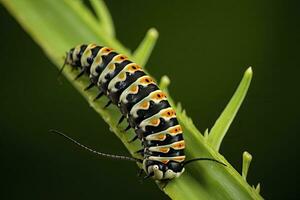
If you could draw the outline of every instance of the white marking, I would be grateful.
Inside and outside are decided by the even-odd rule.
[[[159,162],[170,161],[183,162],[185,160],[185,156],[181,156],[169,157],[164,157],[154,156],[150,156],[146,159],[150,160],[159,161]]]
[[[135,118],[137,118],[138,117],[137,112],[139,110],[148,110],[149,108],[150,107],[144,108],[142,108],[141,105],[146,102],[150,103],[150,101],[154,101],[155,104],[158,104],[160,101],[168,99],[165,97],[160,99],[154,98],[158,93],[162,93],[162,91],[161,90],[157,90],[150,93],[150,94],[137,103],[133,106],[130,112],[130,115],[134,117]]]
[[[80,63],[81,61],[81,66],[84,67],[89,65],[87,61],[90,56],[91,58],[92,53],[91,51],[92,47],[95,47],[95,44],[89,44],[83,53],[81,57]]]
[[[73,63],[74,62],[78,60],[77,55],[79,54],[81,45],[77,45],[73,51],[72,56]]]
[[[129,72],[129,74],[132,74],[136,72],[134,71],[133,72],[129,70],[129,68],[136,65],[136,63],[131,63],[127,65],[111,80],[111,81],[108,86],[108,90],[112,92],[116,92],[118,90],[115,87],[116,83],[121,82],[126,80],[127,76],[126,72]],[[119,78],[119,75],[122,73],[124,73],[124,78],[122,79]],[[137,70],[136,71],[141,71],[141,69]]]
[[[122,60],[121,61],[120,57],[124,56],[120,54],[115,56],[114,57],[107,65],[103,71],[100,75],[98,81],[98,83],[96,84],[100,85],[108,81],[105,78],[106,75],[109,74],[113,73],[116,69],[116,65],[114,64],[119,63],[120,63],[124,61],[126,59]]]
[[[165,172],[164,177],[164,179],[171,179],[176,177],[176,174],[173,170],[169,169]]]
[[[104,56],[108,55],[111,51],[107,52],[106,49],[106,47],[102,47],[95,57],[90,69],[90,78],[93,77],[98,76],[100,75],[96,72],[96,68],[101,65],[103,61],[102,56]],[[100,58],[98,62],[95,61],[98,60],[99,57]]]
[[[167,121],[168,121],[172,118],[177,118],[175,117],[177,116],[173,115],[169,117],[163,116],[161,115],[166,112],[168,110],[174,110],[170,107],[166,108],[161,110],[161,111],[154,115],[142,121],[138,126],[138,127],[142,128],[143,131],[146,131],[146,126],[151,125],[149,126],[153,126],[151,122],[152,120],[162,118],[166,120]]]
[[[151,78],[147,75],[143,76],[137,79],[137,80],[124,90],[120,96],[119,101],[120,104],[121,102],[127,104],[125,103],[129,103],[128,102],[126,98],[129,94],[136,94],[131,91],[130,90],[133,86],[137,86],[142,85],[142,86],[146,86],[150,83],[141,83],[141,79],[142,80],[146,77],[147,77]]]
[[[159,168],[158,165],[154,165],[153,168],[154,175],[153,178],[157,180],[161,180],[162,179],[164,174],[163,173]]]
[[[160,152],[165,153],[160,150],[162,148],[168,148],[168,149],[167,153],[170,149],[171,148],[172,148],[176,150],[183,149],[184,149],[184,142],[185,141],[181,140],[167,145],[157,146],[153,146],[149,147],[150,152],[151,151]],[[179,144],[182,143],[183,145],[181,148],[173,148],[174,144],[176,146],[178,144]]]
[[[165,172],[163,179],[171,179],[179,177],[185,170],[185,167],[184,169],[183,167],[181,172],[174,172],[173,170],[169,169]]]
[[[182,134],[183,133],[182,130],[174,134],[175,133],[170,133],[170,130],[176,128],[181,128],[180,125],[176,125],[176,126],[169,127],[169,128],[160,132],[149,135],[144,139],[148,141],[154,140],[158,141],[157,140],[161,141],[165,139],[158,139],[157,136],[163,134],[161,135],[166,135],[168,134],[174,136],[178,134]]]

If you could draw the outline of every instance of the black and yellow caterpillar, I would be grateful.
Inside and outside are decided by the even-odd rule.
[[[176,117],[175,111],[170,105],[164,92],[160,90],[157,85],[151,77],[147,75],[139,65],[131,61],[124,55],[116,53],[113,49],[93,44],[83,44],[69,50],[67,54],[64,65],[68,65],[80,71],[76,79],[85,74],[89,76],[90,84],[86,89],[87,90],[95,86],[99,89],[99,93],[95,98],[95,100],[104,95],[108,97],[109,101],[106,107],[112,103],[120,109],[122,116],[118,123],[120,123],[126,118],[129,124],[125,130],[133,128],[136,134],[134,140],[139,139],[142,143],[143,148],[139,152],[143,156],[143,160],[121,156],[115,156],[115,158],[126,159],[143,163],[143,168],[148,177],[152,177],[156,180],[169,180],[180,176],[184,171],[185,164],[198,160],[207,160],[218,161],[208,158],[196,158],[185,162],[186,157],[184,152],[185,146],[182,129]],[[68,137],[64,136],[85,148],[87,148]],[[97,152],[104,156],[110,155]]]

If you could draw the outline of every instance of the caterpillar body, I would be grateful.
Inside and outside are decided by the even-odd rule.
[[[142,143],[143,148],[139,152],[143,156],[142,160],[132,158],[133,160],[141,162],[147,178],[151,177],[156,180],[169,180],[180,176],[185,170],[184,165],[196,160],[209,160],[218,161],[208,158],[196,158],[185,162],[186,157],[184,152],[185,146],[182,129],[176,117],[175,111],[170,105],[165,93],[161,91],[153,79],[143,71],[139,65],[129,60],[125,55],[119,54],[110,48],[93,44],[81,44],[69,50],[67,53],[64,65],[68,65],[80,71],[76,79],[85,74],[89,76],[90,84],[86,90],[95,86],[100,90],[95,100],[105,95],[110,99],[106,107],[112,103],[120,109],[122,116],[119,122],[120,123],[126,118],[129,125],[125,130],[134,129],[136,136],[132,141],[139,139]],[[83,147],[90,150],[67,136],[64,136]],[[97,153],[105,156],[109,154]]]

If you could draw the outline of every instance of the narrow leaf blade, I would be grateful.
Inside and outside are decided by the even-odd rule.
[[[90,0],[90,2],[96,13],[101,25],[105,30],[110,38],[115,36],[115,30],[112,18],[108,9],[107,8],[107,7],[103,1],[104,0]]]
[[[156,29],[154,28],[152,28],[148,30],[145,37],[136,50],[133,55],[133,59],[136,60],[134,61],[145,68],[145,65],[149,58],[154,47],[158,37],[158,33]]]
[[[215,123],[210,132],[208,137],[208,141],[213,148],[217,151],[219,151],[220,146],[223,139],[225,135],[237,113],[247,93],[252,77],[253,72],[251,67],[249,67],[245,72],[243,78],[233,96],[228,104],[220,116]]]

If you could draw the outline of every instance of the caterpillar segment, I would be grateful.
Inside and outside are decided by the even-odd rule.
[[[92,85],[95,86],[98,80],[98,78],[105,65],[104,62],[107,60],[108,56],[112,51],[112,49],[103,47],[105,48],[100,48],[97,54],[94,58],[92,63],[90,69],[89,77]]]
[[[144,140],[151,141],[164,141],[167,137],[172,136],[170,137],[175,136],[181,134],[182,134],[182,130],[180,126],[181,125],[176,125],[174,126],[169,128],[163,131],[156,133],[148,135],[144,137],[146,139]]]
[[[157,180],[169,180],[179,176],[184,172],[184,168],[185,156],[184,152],[185,146],[182,129],[177,120],[175,111],[170,105],[166,95],[159,89],[157,85],[151,77],[147,75],[139,65],[129,60],[125,55],[119,54],[110,48],[91,44],[88,45],[84,44],[71,49],[67,54],[65,63],[79,70],[78,78],[84,74],[87,74],[90,80],[90,84],[86,90],[95,86],[99,89],[99,93],[95,98],[95,100],[104,95],[108,97],[109,101],[106,107],[111,104],[115,105],[119,108],[122,115],[118,123],[120,123],[126,118],[129,125],[124,131],[134,128],[136,135],[130,142],[132,142],[138,139],[142,142],[143,149],[136,151],[143,156],[143,169],[147,175],[146,178],[151,177]],[[133,158],[131,160],[138,160]]]

